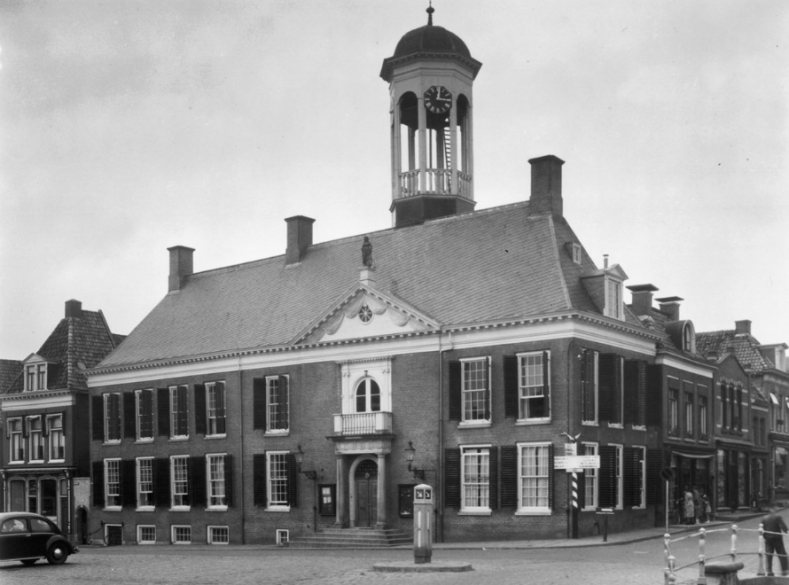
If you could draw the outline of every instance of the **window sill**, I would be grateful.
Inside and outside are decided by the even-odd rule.
[[[552,513],[550,509],[523,509],[515,512],[515,516],[550,516]]]
[[[645,425],[632,425],[631,428],[632,430],[639,431],[646,431],[647,429]]]
[[[147,444],[155,442],[153,437],[146,437],[144,438],[139,438],[135,440],[135,444]]]
[[[551,424],[552,420],[549,418],[541,418],[539,419],[524,419],[516,420],[516,426],[523,426],[542,425]]]
[[[171,512],[189,512],[191,508],[191,506],[173,506],[168,510]]]
[[[138,506],[135,511],[140,512],[154,512],[155,510],[155,506]]]
[[[14,465],[21,465],[25,463],[25,461],[23,460],[17,460],[13,461],[10,461],[9,464]]]
[[[480,510],[469,509],[465,510],[461,509],[457,515],[464,516],[492,516],[492,510],[488,509],[478,509]]]
[[[483,428],[489,428],[492,426],[492,422],[489,419],[484,421],[461,421],[458,425],[458,429]]]
[[[619,429],[623,429],[624,427],[625,426],[621,423],[616,423],[608,422],[608,428]]]
[[[206,508],[207,513],[208,512],[225,512],[229,509],[227,505],[222,505],[224,506],[210,506]]]
[[[289,436],[290,432],[288,428],[287,430],[269,430],[265,431],[264,435],[267,436]]]
[[[35,460],[30,460],[29,463],[32,464],[43,464],[46,462],[42,459],[37,459]]]
[[[288,506],[273,506],[271,507],[267,507],[266,510],[267,512],[280,513],[285,513],[290,512],[290,507]]]
[[[205,435],[204,439],[209,440],[226,439],[228,435],[224,434],[214,434],[212,435]]]
[[[174,436],[169,437],[169,441],[172,442],[177,442],[186,441],[190,440],[188,435],[186,436]]]
[[[65,459],[51,459],[47,461],[49,462],[47,463],[65,463]]]
[[[107,441],[104,441],[103,444],[104,446],[115,445],[120,445],[121,441],[122,440],[111,440]]]
[[[105,506],[103,511],[110,512],[118,512],[122,511],[122,507],[120,506]]]
[[[582,426],[591,426],[595,427],[599,426],[599,423],[596,421],[582,421]]]

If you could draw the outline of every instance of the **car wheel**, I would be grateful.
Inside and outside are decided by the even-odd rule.
[[[47,560],[49,563],[54,565],[63,564],[66,560],[69,554],[67,549],[63,543],[55,543],[48,549],[47,554]]]
[[[29,566],[30,566],[36,563],[39,559],[25,559],[21,561],[24,565]]]

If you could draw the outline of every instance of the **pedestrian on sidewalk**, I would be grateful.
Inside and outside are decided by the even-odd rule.
[[[785,576],[789,575],[789,562],[783,540],[783,533],[789,532],[789,529],[781,516],[777,512],[777,507],[771,506],[769,514],[762,519],[762,524],[764,531],[765,550],[766,554],[767,576],[775,576],[772,570],[773,554],[778,555],[781,567],[781,575]]]
[[[685,524],[694,524],[695,520],[695,512],[694,499],[693,494],[688,486],[686,484],[683,495],[684,501],[684,508],[683,512]]]

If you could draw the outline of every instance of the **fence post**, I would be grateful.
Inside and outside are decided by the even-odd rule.
[[[670,549],[670,534],[666,533],[664,536],[664,555],[666,563],[666,568],[664,571],[664,575],[665,585],[672,585],[675,581],[675,577],[673,572],[674,566],[674,559]]]
[[[737,532],[738,528],[736,524],[732,524],[731,528],[732,532],[731,541],[731,558],[732,562],[736,562],[736,550]]]
[[[705,538],[706,532],[704,528],[700,528],[699,533],[699,576],[697,582],[698,585],[706,585],[705,566],[706,566],[705,547]]]
[[[763,523],[760,523],[759,527],[758,548],[758,563],[757,576],[765,576],[765,553],[764,530]]]

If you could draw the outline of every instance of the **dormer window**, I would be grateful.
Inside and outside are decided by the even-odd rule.
[[[605,315],[617,319],[622,320],[624,317],[622,299],[622,282],[615,280],[609,276],[606,281]]]
[[[47,363],[33,363],[25,366],[25,384],[24,391],[46,390],[47,386]]]

